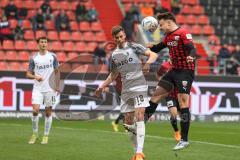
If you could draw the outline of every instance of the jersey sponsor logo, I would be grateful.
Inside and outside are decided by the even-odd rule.
[[[36,68],[40,70],[44,69],[53,68],[53,64],[41,65],[37,65],[36,63]]]
[[[117,68],[125,65],[128,64],[128,63],[133,61],[133,57],[132,59],[131,57],[127,59],[120,62],[115,63],[114,67],[118,67]]]
[[[175,36],[174,38],[177,42],[179,40],[180,36]]]
[[[186,38],[188,39],[192,39],[192,35],[190,34],[186,34]]]
[[[168,47],[169,46],[173,46],[171,47],[175,46],[178,46],[178,42],[176,41],[169,41],[171,42],[167,42]]]

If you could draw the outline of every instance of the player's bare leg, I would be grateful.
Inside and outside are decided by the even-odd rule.
[[[189,96],[188,94],[180,93],[178,95],[178,99],[180,107],[180,111],[181,115],[180,114],[181,119],[180,123],[181,127],[181,141],[172,149],[174,150],[178,150],[186,148],[189,144],[188,139],[188,133],[190,125],[190,121],[191,117],[189,109]]]
[[[33,133],[28,143],[31,144],[35,144],[37,139],[38,139],[38,127],[39,119],[38,115],[40,107],[40,105],[38,104],[32,104],[33,111],[32,112],[33,116],[32,117],[32,125]]]
[[[48,142],[48,135],[49,135],[52,123],[52,107],[46,107],[45,110],[45,123],[44,132],[44,136],[43,136],[41,144],[47,144]]]
[[[174,106],[169,108],[170,116],[170,121],[172,126],[174,130],[174,137],[177,142],[179,142],[181,139],[181,135],[177,125],[177,116],[178,114],[177,107]]]

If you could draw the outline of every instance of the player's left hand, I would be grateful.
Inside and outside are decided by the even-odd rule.
[[[104,88],[100,87],[98,87],[95,92],[96,97],[99,97],[101,93],[102,93]]]
[[[143,67],[143,74],[145,75],[149,73],[150,68],[150,64],[146,63]]]
[[[191,56],[187,56],[187,63],[191,63],[194,62],[195,58]]]

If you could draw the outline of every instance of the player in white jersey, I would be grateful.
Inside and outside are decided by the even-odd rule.
[[[145,78],[142,71],[148,72],[151,64],[157,59],[157,54],[151,51],[143,46],[139,44],[126,41],[126,34],[121,26],[114,26],[112,29],[112,35],[118,47],[113,51],[112,56],[112,68],[111,72],[106,80],[97,88],[96,92],[96,96],[100,96],[101,92],[111,83],[113,82],[116,77],[120,74],[122,79],[121,105],[121,111],[124,115],[125,118],[124,123],[129,125],[133,125],[135,119],[136,123],[136,134],[130,133],[132,142],[133,140],[134,148],[135,152],[132,160],[144,160],[143,148],[145,136],[145,130],[144,117],[145,107],[149,106],[147,94],[148,88]],[[148,57],[148,60],[142,68],[142,63],[140,59],[139,60],[139,55],[144,55]]]
[[[49,83],[51,75],[57,73],[58,62],[55,54],[47,50],[48,42],[46,37],[41,37],[37,40],[39,51],[30,59],[29,64],[29,68],[26,74],[27,78],[33,79],[34,81],[33,89],[32,94],[32,105],[33,111],[32,124],[33,134],[29,140],[29,144],[34,144],[38,138],[38,123],[39,119],[38,115],[40,107],[40,105],[44,104],[45,106],[45,122],[44,135],[42,139],[41,144],[47,144],[48,142],[48,136],[51,128],[52,120],[52,106],[53,106],[55,102],[56,92],[53,88],[53,85],[50,86],[50,83]]]

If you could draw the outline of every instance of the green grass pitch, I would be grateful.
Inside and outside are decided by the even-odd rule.
[[[31,145],[27,144],[28,141],[31,134],[31,123],[30,119],[0,119],[0,160],[129,160],[131,157],[133,152],[128,135],[121,128],[121,132],[117,133],[113,132],[109,121],[91,121],[87,122],[75,121],[64,121],[54,120],[52,129],[49,138],[49,144],[45,145],[41,145],[39,140],[37,144]],[[169,122],[161,122],[152,122],[147,124],[146,131],[147,136],[146,136],[144,152],[146,156],[146,160],[240,160],[240,127],[239,123],[212,123],[194,122],[192,123],[189,137],[190,139],[190,147],[184,150],[175,152],[172,149],[176,143],[173,138],[173,132]],[[44,121],[40,120],[40,135],[42,135]]]

